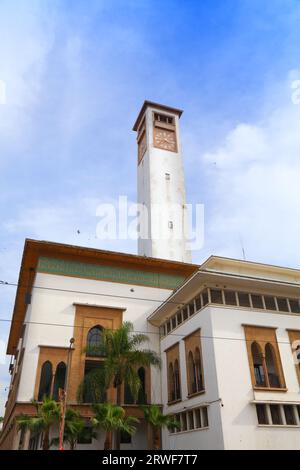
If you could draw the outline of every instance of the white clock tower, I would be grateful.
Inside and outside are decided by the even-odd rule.
[[[137,133],[138,157],[138,200],[141,210],[140,236],[138,242],[138,254],[146,256],[185,262],[191,262],[191,253],[188,248],[187,240],[188,234],[188,217],[186,205],[186,198],[179,128],[179,121],[182,111],[178,109],[145,100],[133,128]]]

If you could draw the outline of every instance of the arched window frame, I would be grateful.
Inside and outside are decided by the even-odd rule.
[[[91,328],[90,329],[87,334],[86,345],[86,356],[89,357],[103,357],[104,355],[103,351],[101,351],[102,336],[103,332],[103,328],[101,325],[97,324]],[[93,337],[97,336],[97,334],[99,339],[95,341]]]
[[[203,369],[202,361],[202,357],[200,347],[196,347],[194,355],[195,369],[196,380],[197,392],[203,391],[204,389]]]
[[[252,384],[254,389],[263,390],[278,390],[287,391],[281,360],[276,331],[277,329],[273,327],[250,325],[244,325],[245,337],[250,369],[251,378]],[[269,380],[268,371],[266,360],[266,346],[269,342],[271,344],[274,352],[274,358],[279,381],[279,386],[275,387]],[[255,364],[253,356],[253,344],[256,344],[260,353],[260,360],[258,361],[261,367],[262,372],[265,377],[265,384],[257,384],[256,376]]]
[[[169,398],[169,402],[171,402],[175,400],[175,379],[173,363],[169,363],[168,370],[168,384]]]
[[[267,374],[266,366],[264,358],[264,355],[261,347],[257,341],[253,341],[251,345],[251,357],[253,370],[255,379],[255,383],[257,387],[264,387],[262,388],[268,387]],[[257,362],[256,356],[258,356],[259,362]]]
[[[188,356],[188,377],[189,381],[188,386],[188,390],[189,394],[192,394],[197,392],[197,387],[196,368],[193,353],[192,351],[189,351]]]
[[[45,396],[50,397],[52,393],[53,373],[53,368],[52,363],[48,360],[47,360],[42,364],[41,368],[39,384],[38,393],[38,401],[42,401]],[[47,371],[46,372],[46,367],[48,367],[50,366],[49,370]],[[41,384],[46,381],[46,384]]]
[[[175,359],[174,364],[174,386],[175,396],[175,400],[180,400],[181,398],[181,393],[180,374],[179,363],[178,359]]]
[[[188,387],[188,396],[192,396],[195,394],[204,393],[205,389],[202,352],[201,341],[201,329],[197,329],[188,335],[184,338],[185,348],[185,353],[186,371]]]
[[[65,361],[62,361],[57,364],[55,373],[53,379],[53,387],[52,396],[54,400],[59,401],[59,388],[65,389],[66,374],[67,368]],[[58,382],[60,379],[58,374],[60,373],[60,368],[61,370],[63,366],[64,368],[64,377],[62,381],[64,383],[58,383]]]
[[[288,333],[293,357],[293,361],[295,365],[296,374],[298,379],[299,384],[300,386],[300,328],[299,330],[295,330],[287,329]]]
[[[255,386],[259,388],[277,389],[285,387],[280,374],[280,367],[279,360],[277,356],[276,351],[273,345],[269,341],[263,345],[259,343],[261,342],[253,341],[251,345],[251,355],[253,371],[255,379]],[[258,370],[254,361],[253,352],[253,345],[257,348],[260,356],[261,362],[261,367],[264,375],[264,379],[263,383],[257,383],[257,370]],[[270,371],[270,364],[268,364],[267,357],[268,351],[270,351],[272,358],[275,374]],[[273,382],[276,380],[276,383]]]
[[[147,380],[147,376],[145,367],[140,367],[137,372],[140,379],[141,385],[141,387],[139,391],[138,404],[146,404],[147,402],[147,388],[146,390],[147,383],[146,385]]]
[[[139,390],[137,399],[135,401],[132,394],[132,393],[128,384],[125,380],[124,387],[124,404],[137,404],[142,405],[147,403],[146,387],[147,375],[145,367],[141,366],[136,371],[138,376],[140,380],[141,386]]]
[[[265,359],[267,375],[268,382],[268,386],[274,388],[280,388],[281,386],[279,371],[276,354],[275,350],[272,344],[268,342],[265,346],[265,356],[264,354]],[[269,363],[268,357],[270,354],[273,365]],[[271,370],[271,365],[273,366],[274,371]]]

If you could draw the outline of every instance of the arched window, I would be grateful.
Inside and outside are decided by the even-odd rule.
[[[135,401],[134,400],[133,393],[132,395],[131,389],[127,381],[125,381],[124,388],[124,403],[128,405],[129,404],[134,404]]]
[[[175,400],[175,381],[173,365],[172,363],[169,364],[168,375],[168,379],[169,401],[171,402]]]
[[[145,404],[147,403],[146,388],[146,374],[145,369],[144,367],[140,367],[138,370],[138,374],[140,381],[141,385],[138,396],[138,404]]]
[[[198,392],[204,390],[203,372],[202,369],[202,362],[201,358],[200,349],[197,347],[195,351],[195,366],[196,386],[196,391]]]
[[[298,362],[298,367],[300,372],[300,346],[299,344],[296,348],[296,358]]]
[[[64,389],[65,387],[66,370],[66,366],[64,362],[60,362],[57,366],[55,374],[53,392],[53,399],[57,401],[59,400],[59,388]]]
[[[89,330],[87,337],[87,340],[86,355],[90,357],[92,356],[95,357],[103,356],[104,355],[104,351],[102,350],[103,344],[103,328],[99,325],[97,325]]]
[[[267,373],[268,373],[269,385],[270,387],[279,388],[280,386],[280,382],[277,365],[275,353],[273,346],[269,343],[267,343],[265,349],[265,357]]]
[[[45,396],[49,397],[51,393],[52,377],[52,366],[51,362],[47,361],[43,363],[41,370],[40,382],[39,387],[38,397],[38,401],[42,401]]]
[[[146,404],[146,400],[145,379],[145,371],[144,367],[140,367],[137,371],[138,376],[140,380],[141,386],[138,393],[138,397],[135,401],[131,391],[131,390],[127,382],[125,380],[124,391],[124,403],[128,405],[129,404]]]
[[[264,368],[263,363],[263,356],[261,350],[259,346],[256,342],[253,342],[251,346],[251,352],[254,371],[256,386],[265,387],[266,387],[266,380]]]
[[[193,394],[193,393],[197,392],[197,387],[196,370],[195,363],[193,355],[194,354],[190,351],[188,355],[188,368],[189,384],[188,388],[189,394]]]
[[[180,377],[178,360],[176,358],[174,365],[174,380],[175,400],[177,400],[181,398],[180,381]]]

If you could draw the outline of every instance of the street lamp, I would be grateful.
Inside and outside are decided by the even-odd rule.
[[[67,363],[67,367],[65,380],[64,389],[59,389],[59,399],[61,407],[61,421],[59,437],[59,450],[64,450],[63,446],[63,442],[65,423],[65,418],[67,402],[67,396],[69,380],[69,375],[71,363],[71,354],[73,350],[73,346],[76,339],[72,338],[71,337],[68,352]]]

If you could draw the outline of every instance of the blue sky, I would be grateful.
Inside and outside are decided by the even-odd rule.
[[[205,244],[201,251],[194,253],[193,261],[200,262],[212,253],[241,258],[243,242],[247,259],[300,268],[299,235],[300,105],[293,105],[291,83],[300,78],[300,2],[295,0],[165,0],[161,2],[154,0],[60,0],[0,0],[0,79],[6,85],[6,102],[0,105],[0,279],[17,281],[24,239],[30,237],[135,252],[135,242],[101,242],[95,238],[97,204],[116,200],[121,193],[136,201],[136,145],[132,125],[144,98],[184,109],[181,125],[188,203],[205,203]],[[0,286],[0,319],[10,319],[15,295],[14,289]],[[0,364],[0,406],[4,403],[8,378],[7,364]],[[9,324],[0,323],[0,350],[6,344]]]

